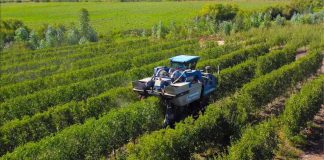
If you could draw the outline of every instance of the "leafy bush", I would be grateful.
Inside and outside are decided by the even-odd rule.
[[[97,120],[89,120],[83,125],[75,125],[70,127],[55,135],[45,138],[38,142],[31,143],[18,147],[14,152],[6,154],[1,158],[6,159],[24,159],[28,158],[33,159],[99,159],[104,154],[111,153],[113,150],[118,148],[132,139],[143,133],[157,129],[160,125],[162,114],[156,98],[152,98],[139,102],[117,109],[111,111]]]
[[[18,28],[15,32],[15,40],[18,41],[26,41],[28,39],[29,35],[29,34],[28,30],[24,27],[22,27]]]
[[[276,50],[267,55],[262,56],[258,57],[257,63],[256,66],[256,72],[257,76],[263,75],[286,64],[293,62],[295,59],[296,51],[300,44],[292,44],[294,45],[287,44],[283,50]]]
[[[248,106],[251,114],[259,107],[257,106],[262,106],[270,102],[274,98],[280,95],[286,91],[286,89],[300,81],[304,79],[317,70],[319,66],[323,56],[319,51],[315,51],[307,54],[308,56],[303,57],[299,60],[291,64],[283,66],[283,67],[270,73],[255,79],[250,83],[243,86],[241,93],[242,99],[241,97],[238,103],[242,106]]]
[[[306,83],[302,88],[299,93],[292,95],[286,103],[285,105],[285,109],[283,113],[281,118],[283,122],[285,131],[287,135],[287,137],[293,137],[297,135],[300,131],[302,128],[306,127],[306,123],[313,118],[320,108],[323,101],[323,97],[324,89],[323,85],[324,83],[324,77],[323,75],[311,81]]]
[[[286,18],[281,16],[282,15],[278,14],[275,19],[275,23],[278,25],[283,26],[285,24]]]
[[[238,141],[234,142],[230,148],[229,147],[229,152],[228,159],[233,160],[240,160],[263,159],[272,159],[274,154],[274,151],[277,146],[278,140],[278,136],[276,133],[277,128],[279,127],[277,119],[272,119],[252,127],[249,127],[243,131],[242,136]]]
[[[15,120],[5,124],[0,129],[0,135],[2,136],[0,140],[2,146],[0,150],[0,156],[7,151],[10,151],[14,148],[27,142],[32,141],[36,141],[42,138],[51,134],[59,131],[73,124],[82,123],[88,118],[93,117],[98,118],[105,113],[109,112],[111,109],[134,102],[137,99],[135,94],[129,90],[132,90],[127,87],[122,88],[116,88],[103,93],[96,97],[89,98],[86,102],[77,102],[73,101],[63,105],[52,108],[45,112],[36,114],[31,117],[26,117],[21,120]]]
[[[203,7],[200,11],[200,16],[204,16],[204,17],[208,16],[211,19],[213,19],[217,21],[217,22],[222,21],[228,21],[234,19],[238,11],[238,10],[237,6],[231,5],[215,4],[211,4]]]

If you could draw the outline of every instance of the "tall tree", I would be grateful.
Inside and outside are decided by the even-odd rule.
[[[81,36],[87,37],[90,26],[89,23],[89,15],[88,11],[84,8],[82,8],[80,12],[79,23],[80,21],[80,32]]]

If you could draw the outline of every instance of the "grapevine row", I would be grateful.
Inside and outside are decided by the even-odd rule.
[[[265,105],[273,99],[281,94],[288,88],[316,71],[322,59],[322,55],[318,52],[314,52],[289,65],[284,66],[277,70],[253,80],[249,83],[245,84],[238,94],[220,101],[220,102],[210,105],[204,115],[201,115],[195,122],[190,117],[182,123],[179,123],[174,130],[172,129],[161,130],[144,136],[139,139],[138,144],[134,145],[130,144],[129,157],[132,159],[163,159],[169,157],[173,157],[177,159],[188,157],[206,143],[211,142],[225,144],[223,143],[228,143],[230,134],[231,135],[237,134],[242,126],[246,124],[248,120],[259,107]]]
[[[155,62],[166,58],[170,56],[184,52],[191,53],[195,46],[189,46],[183,45],[185,46],[175,48],[170,50],[162,51],[153,53],[149,53],[136,56],[131,59],[127,59],[118,61],[118,59],[108,61],[104,64],[86,68],[76,71],[72,71],[61,74],[54,75],[47,78],[40,78],[36,80],[30,81],[26,81],[22,83],[0,88],[0,102],[8,99],[16,97],[21,95],[30,94],[40,90],[68,84],[72,83],[76,81],[80,81],[95,78],[103,75],[112,73],[123,70],[127,70],[134,66],[138,66],[138,64],[145,64]]]
[[[4,144],[11,144],[11,146],[16,143],[20,144],[24,143],[23,141],[27,139],[25,138],[17,138],[20,136],[16,136],[20,134],[22,131],[26,131],[28,133],[33,133],[37,128],[33,127],[29,127],[31,128],[28,130],[20,130],[19,132],[19,126],[23,126],[22,125],[12,125],[16,123],[18,123],[19,124],[19,121],[15,122],[14,121],[10,123],[7,123],[4,128],[6,128],[7,132],[6,132],[7,134],[2,133],[6,136],[4,137],[12,137],[10,138],[6,138],[11,140],[5,140],[8,142]],[[28,122],[32,123],[33,121],[31,120],[36,119],[40,119],[34,116],[29,120],[31,121],[20,121],[20,124],[24,124],[24,125],[28,126],[32,126],[27,124],[26,123],[27,122]],[[55,116],[55,112],[47,112],[43,113],[38,115],[41,115],[54,114]],[[15,136],[12,136],[7,133],[14,131],[18,134]],[[44,135],[47,135],[48,133],[49,132],[45,130]],[[67,120],[61,119],[62,122],[64,122]],[[29,130],[32,128],[36,128],[33,130]],[[55,109],[54,109],[50,111],[55,111]],[[59,111],[62,109],[59,107],[57,107],[61,109]],[[41,123],[43,122],[39,122],[37,123]],[[67,109],[69,108],[64,107]],[[250,51],[251,52],[255,50]],[[21,122],[26,122],[24,123]],[[145,76],[144,74],[143,76]],[[49,121],[48,119],[47,121]],[[35,140],[34,138],[33,140]]]
[[[277,131],[282,127],[288,138],[292,139],[300,132],[301,128],[306,127],[306,123],[313,118],[320,108],[321,104],[324,100],[323,98],[324,86],[323,88],[324,81],[324,77],[323,75],[313,80],[306,83],[302,88],[299,93],[292,95],[285,104],[285,108],[283,113],[280,117],[273,119],[267,121],[252,127],[250,127],[243,132],[242,137],[231,146],[229,150],[229,154],[227,159],[236,160],[247,159],[273,159],[274,151],[278,147],[279,139]]]
[[[124,52],[116,54],[111,54],[105,55],[105,54],[88,59],[82,59],[78,61],[72,63],[68,63],[67,67],[62,64],[60,64],[60,67],[56,67],[59,66],[58,64],[49,65],[48,67],[53,67],[59,69],[63,67],[65,71],[66,70],[70,68],[70,70],[73,70],[91,66],[92,64],[93,66],[92,62],[96,62],[93,64],[97,65],[98,64],[105,63],[111,59],[115,59],[119,57],[123,57],[130,58],[126,56],[129,55],[138,55],[142,53],[159,50],[162,49],[169,49],[175,46],[180,45],[187,43],[191,43],[191,41],[182,41],[184,42],[172,43],[168,43],[160,45],[156,45],[151,47],[143,48],[129,52]],[[11,74],[5,75],[7,74],[2,75],[1,79],[0,81],[2,85],[15,83],[16,82],[20,82],[24,80],[25,78],[22,78],[20,72],[17,73],[19,74]],[[54,70],[48,73],[46,75],[50,75],[56,72],[58,70]],[[27,78],[31,76],[30,75],[26,75],[28,76]],[[36,77],[31,77],[34,78]]]

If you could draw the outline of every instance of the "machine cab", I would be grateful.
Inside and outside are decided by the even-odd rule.
[[[194,70],[196,66],[197,62],[198,61],[200,57],[198,56],[181,55],[180,55],[178,56],[177,56],[170,58],[170,68],[184,70],[189,69]]]

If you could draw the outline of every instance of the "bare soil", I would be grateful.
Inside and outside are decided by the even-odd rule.
[[[307,145],[304,147],[302,149],[304,153],[305,154],[302,154],[300,158],[304,160],[323,160],[324,158],[324,105],[321,105],[321,109],[320,110],[314,117],[311,127],[307,128],[305,131],[305,132],[307,136]]]

